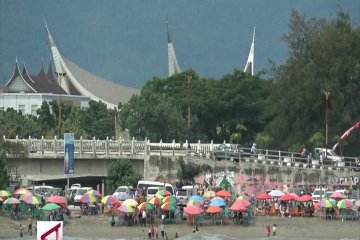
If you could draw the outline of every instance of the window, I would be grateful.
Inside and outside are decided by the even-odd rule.
[[[37,116],[37,112],[38,106],[36,103],[35,105],[31,105],[31,115],[36,116]]]
[[[21,105],[23,104],[19,105],[18,106],[18,112],[21,112],[24,116],[25,112],[25,105]]]

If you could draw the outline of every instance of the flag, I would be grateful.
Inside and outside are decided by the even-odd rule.
[[[341,139],[347,139],[349,137],[350,133],[356,129],[360,128],[360,122],[357,122],[357,123],[347,130],[340,138]],[[337,146],[340,143],[338,142],[333,146],[333,150],[335,150]]]

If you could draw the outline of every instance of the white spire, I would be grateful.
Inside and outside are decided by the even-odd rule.
[[[254,26],[253,36],[252,45],[251,43],[250,51],[248,57],[247,62],[245,66],[244,71],[246,73],[251,74],[252,77],[254,73],[254,59],[255,43],[255,28]]]
[[[175,74],[181,73],[181,70],[179,66],[177,61],[173,44],[171,38],[168,25],[168,20],[166,21],[167,29],[168,47],[168,71],[169,77]]]

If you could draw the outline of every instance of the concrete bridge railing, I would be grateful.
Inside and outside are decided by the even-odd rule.
[[[124,156],[159,155],[170,156],[188,156],[192,158],[199,158],[212,159],[211,151],[220,144],[211,142],[209,143],[202,143],[199,141],[196,143],[190,143],[187,141],[184,143],[176,143],[174,139],[171,143],[165,143],[161,141],[158,143],[152,143],[147,139],[140,141],[133,139],[131,141],[122,139],[114,140],[107,138],[106,140],[92,139],[83,139],[74,140],[75,153],[75,157],[80,158],[98,158],[98,157],[115,159]],[[318,159],[309,159],[302,157],[300,153],[277,150],[262,149],[258,149],[258,154],[255,156],[251,154],[250,148],[242,147],[237,158],[241,162],[250,162],[274,165],[282,165],[292,167],[308,167],[337,170],[351,171],[356,170],[360,170],[357,165],[358,159],[352,158],[344,157],[344,161],[336,164],[330,163],[320,164]],[[3,140],[8,141],[22,143],[27,149],[29,153],[29,157],[40,157],[59,158],[63,156],[64,152],[64,140],[55,138],[53,139],[33,139],[29,137],[28,139],[6,139],[4,135]],[[234,160],[229,157],[227,160]]]

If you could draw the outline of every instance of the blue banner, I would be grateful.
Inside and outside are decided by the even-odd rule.
[[[74,174],[74,133],[64,133],[64,174]]]

